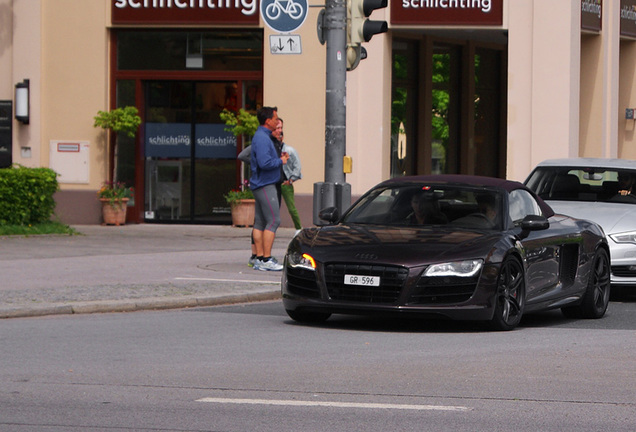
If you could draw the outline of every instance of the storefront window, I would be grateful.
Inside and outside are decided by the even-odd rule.
[[[417,98],[417,93],[415,85],[416,74],[414,69],[417,62],[413,43],[398,41],[394,43],[393,54],[391,132],[391,176],[394,177],[413,174],[415,142],[415,130],[417,110],[415,109]]]
[[[434,38],[425,37],[420,40],[394,38],[392,56],[391,177],[415,174],[446,174],[461,173],[494,176],[505,176],[506,61],[505,50],[446,41],[439,41]]]
[[[431,146],[432,168],[432,173],[436,174],[456,172],[457,168],[450,157],[459,144],[459,110],[460,104],[459,95],[459,57],[458,48],[451,46],[435,45],[432,61],[433,70],[432,75],[432,142]]]
[[[211,70],[218,71],[233,70],[256,71],[262,70],[263,46],[263,35],[261,30],[248,30],[242,29],[238,31],[230,30],[208,31],[204,32],[198,31],[185,32],[181,31],[118,31],[117,36],[117,65],[119,70]]]

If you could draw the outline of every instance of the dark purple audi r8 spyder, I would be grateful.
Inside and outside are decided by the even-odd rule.
[[[283,304],[289,316],[298,322],[321,322],[336,314],[390,314],[486,321],[499,330],[511,330],[518,325],[524,313],[560,308],[567,317],[601,318],[607,309],[610,294],[609,251],[605,236],[600,226],[593,222],[554,213],[550,207],[521,183],[486,177],[451,175],[434,175],[395,178],[381,183],[366,193],[340,217],[334,208],[323,210],[319,215],[328,225],[304,229],[290,242],[285,258],[282,282]]]

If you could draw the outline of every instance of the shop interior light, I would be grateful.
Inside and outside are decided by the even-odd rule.
[[[24,78],[23,82],[19,83],[15,85],[15,118],[24,124],[29,124],[29,114],[30,110],[29,103],[29,80]]]

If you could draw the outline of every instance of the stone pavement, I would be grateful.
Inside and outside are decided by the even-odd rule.
[[[232,226],[136,224],[122,226],[80,225],[73,227],[80,235],[8,236],[0,237],[0,318],[22,317],[57,314],[112,312],[205,306],[275,299],[280,298],[280,286],[281,272],[266,272],[254,270],[247,266],[250,250],[250,228],[236,228]],[[292,228],[279,228],[272,254],[282,262],[287,245],[296,231]]]

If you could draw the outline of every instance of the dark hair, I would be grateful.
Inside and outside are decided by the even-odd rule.
[[[496,202],[496,198],[494,194],[488,193],[479,193],[481,194],[477,194],[476,199],[477,203],[481,205],[486,205],[491,207],[495,210]]]
[[[265,106],[260,108],[257,112],[257,118],[259,122],[259,125],[264,125],[267,119],[269,119],[273,118],[274,112],[278,111],[277,107],[271,107]]]

